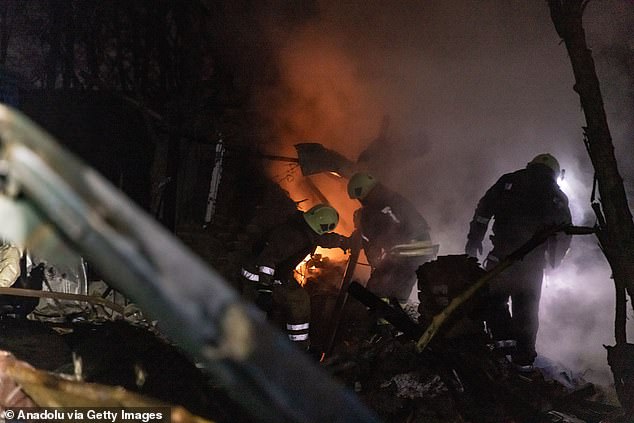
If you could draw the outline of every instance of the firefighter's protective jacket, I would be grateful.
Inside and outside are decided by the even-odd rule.
[[[362,202],[363,207],[355,212],[355,224],[361,232],[364,251],[371,265],[375,267],[383,260],[392,247],[396,245],[409,243],[413,241],[425,241],[430,240],[429,227],[426,221],[416,209],[412,203],[399,194],[387,188],[379,183]]]
[[[268,314],[280,314],[290,340],[303,348],[308,348],[309,340],[311,309],[309,295],[294,279],[293,272],[297,265],[318,246],[329,248],[346,247],[347,238],[335,233],[318,234],[311,229],[304,219],[303,213],[297,212],[284,223],[273,228],[254,246],[254,254],[251,263],[241,268],[242,277],[249,281],[248,286],[244,289],[246,297],[252,296],[256,304]]]
[[[345,248],[347,238],[335,233],[327,233],[320,236],[312,230],[305,221],[302,212],[298,212],[282,224],[277,226],[264,235],[260,241],[254,246],[253,258],[248,270],[257,276],[270,276],[278,280],[292,280],[295,267],[309,254],[319,246],[326,248]],[[251,280],[259,282],[263,281],[252,279]]]
[[[550,169],[542,165],[532,165],[524,169],[503,175],[485,194],[479,202],[472,220],[468,237],[470,241],[481,242],[486,232],[490,219],[494,218],[492,242],[494,247],[493,253],[497,259],[502,259],[531,238],[536,232],[549,226],[564,224],[571,224],[571,216],[566,195],[561,191]],[[542,248],[549,256],[549,260],[554,268],[562,260],[570,244],[571,236],[563,234],[559,234],[549,240],[548,245]]]
[[[552,170],[543,164],[531,164],[525,169],[504,175],[487,191],[478,204],[468,235],[467,252],[472,255],[475,248],[481,250],[481,242],[487,230],[489,222],[493,217],[493,249],[489,254],[485,263],[485,268],[490,269],[527,241],[538,231],[554,226],[571,224],[571,216],[566,195],[559,188]],[[559,233],[549,239],[547,243],[538,247],[490,283],[486,296],[487,304],[484,319],[496,342],[512,340],[516,342],[515,349],[511,353],[513,364],[522,368],[530,369],[537,354],[535,347],[539,323],[539,306],[543,274],[547,256],[553,268],[557,266],[564,256],[570,244],[571,236]]]

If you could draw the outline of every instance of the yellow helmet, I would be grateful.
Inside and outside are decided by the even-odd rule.
[[[360,172],[353,175],[350,179],[347,187],[349,198],[354,199],[359,199],[361,200],[365,198],[379,182],[375,177],[370,174],[366,172]]]
[[[320,235],[334,230],[338,224],[339,218],[339,214],[333,207],[323,204],[319,204],[306,211],[303,215],[304,219],[314,232]]]
[[[558,161],[555,157],[547,153],[543,153],[545,154],[540,154],[534,157],[527,165],[541,164],[546,166],[551,169],[554,173],[556,178],[560,175],[560,166]]]

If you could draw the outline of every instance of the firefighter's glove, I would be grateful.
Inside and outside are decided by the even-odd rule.
[[[478,254],[481,254],[483,250],[482,241],[480,241],[473,239],[469,239],[465,247],[465,253],[470,256],[478,258]]]
[[[487,232],[488,224],[489,219],[476,215],[470,223],[469,230],[467,238],[471,241],[477,241],[481,242]]]
[[[352,237],[348,237],[341,235],[339,235],[339,246],[343,251],[345,253],[352,248]]]
[[[347,237],[337,233],[325,233],[320,236],[318,243],[319,246],[326,248],[338,248],[342,249],[345,254],[348,250],[352,248],[352,237]]]

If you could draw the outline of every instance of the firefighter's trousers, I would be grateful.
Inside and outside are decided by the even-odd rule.
[[[517,349],[512,355],[514,363],[521,365],[527,365],[532,364],[536,356],[535,345],[539,324],[539,317],[538,317],[544,266],[543,252],[535,251],[527,255],[523,260],[515,263],[491,282],[487,298],[488,302],[486,316],[487,324],[493,335],[494,340],[502,340],[513,339],[517,341]],[[497,264],[494,250],[487,260],[487,269],[491,269]]]
[[[277,310],[280,322],[284,327],[290,340],[297,344],[301,349],[308,349],[309,345],[310,320],[311,314],[310,297],[308,293],[294,280],[286,280],[279,284],[275,284],[272,291],[273,308]]]

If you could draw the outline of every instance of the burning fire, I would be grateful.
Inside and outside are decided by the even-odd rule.
[[[338,40],[329,38],[316,28],[308,26],[284,40],[284,44],[278,52],[279,67],[282,90],[262,91],[260,99],[263,113],[269,115],[272,123],[270,130],[278,141],[274,147],[276,155],[291,157],[297,155],[293,145],[310,141],[321,143],[343,155],[350,158],[356,157],[365,147],[366,141],[371,139],[378,133],[385,112],[381,104],[374,98],[373,88],[360,78],[355,58],[345,49],[340,47]],[[322,173],[304,177],[297,163],[285,163],[273,161],[267,164],[269,174],[304,211],[319,203],[327,203],[339,212],[340,220],[335,232],[347,236],[354,230],[353,213],[361,204],[348,198],[346,189],[347,179],[333,173]],[[323,271],[323,264],[345,263],[348,257],[339,249],[328,249],[318,248],[313,256],[308,256],[296,269],[296,277],[302,284]]]
[[[307,255],[303,261],[299,263],[294,272],[295,279],[303,286],[304,286],[311,281],[316,281],[320,279],[324,270],[339,266],[344,268],[348,259],[347,254],[338,249],[326,249],[318,247],[314,253]]]
[[[281,187],[288,192],[291,199],[300,204],[300,210],[305,211],[320,203],[325,203],[330,205],[338,211],[340,218],[335,232],[347,236],[351,234],[354,229],[352,218],[354,211],[360,206],[357,201],[348,199],[346,187],[347,179],[329,173],[309,176],[302,176],[299,169],[285,169],[291,177],[281,178],[276,178]],[[335,268],[345,268],[349,255],[338,248],[329,249],[318,246],[314,253],[306,256],[295,269],[295,279],[303,286],[312,280],[329,279],[335,276],[330,272]],[[279,163],[272,163],[269,170],[274,172],[275,168],[283,170]]]
[[[352,215],[357,203],[348,199],[345,188],[346,179],[340,178],[334,179],[328,175],[316,175],[312,177],[317,181],[310,184],[297,183],[292,186],[283,186],[290,194],[292,198],[308,199],[301,204],[304,211],[321,202],[329,203],[339,212],[340,218],[339,223],[335,231],[343,235],[348,235],[354,230],[352,222]],[[318,247],[314,253],[309,255],[295,268],[295,279],[303,286],[311,280],[319,280],[325,268],[341,265],[344,267],[348,259],[347,254],[338,248],[330,249]],[[322,186],[329,187],[326,191]]]

